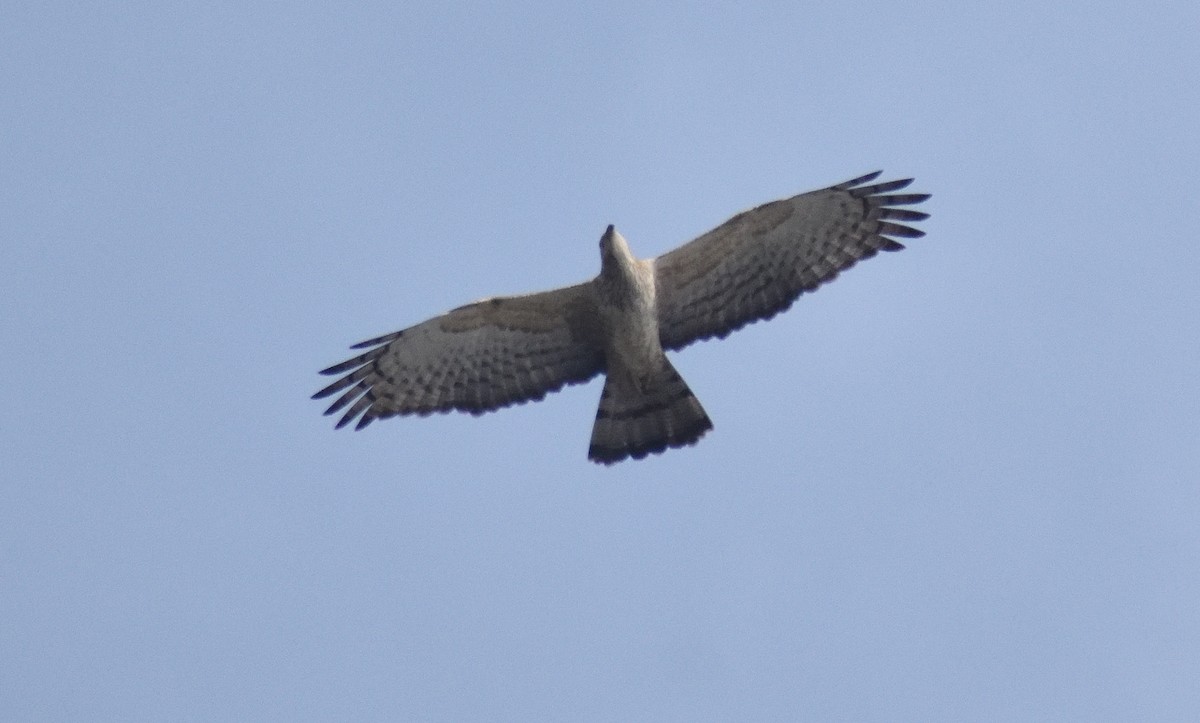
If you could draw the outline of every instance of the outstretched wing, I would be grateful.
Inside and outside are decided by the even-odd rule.
[[[876,172],[831,187],[766,204],[740,214],[697,239],[654,260],[660,336],[664,349],[677,349],[704,338],[723,337],[749,323],[771,317],[789,307],[797,297],[835,278],[839,272],[882,250],[893,251],[905,248],[891,237],[916,238],[925,233],[895,221],[921,221],[929,215],[897,207],[926,201],[928,194],[888,195],[911,184],[912,178],[865,186],[882,172]]]
[[[485,299],[459,308],[402,331],[361,342],[352,348],[375,348],[320,372],[325,375],[345,375],[315,394],[314,400],[341,393],[325,413],[331,415],[349,406],[337,424],[339,429],[361,414],[356,430],[388,416],[459,410],[479,414],[512,404],[539,399],[565,385],[586,381],[604,369],[603,354],[595,325],[590,284],[584,284],[531,295]]]

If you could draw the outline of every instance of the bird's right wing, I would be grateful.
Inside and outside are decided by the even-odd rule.
[[[556,290],[521,296],[491,298],[469,304],[407,329],[356,344],[352,349],[375,347],[351,359],[323,370],[322,375],[344,375],[314,395],[314,400],[342,393],[324,413],[333,414],[349,406],[336,425],[339,429],[361,414],[356,430],[381,417],[458,410],[478,414],[512,404],[539,399],[567,384],[584,382],[604,369],[602,346],[598,339],[590,282]]]

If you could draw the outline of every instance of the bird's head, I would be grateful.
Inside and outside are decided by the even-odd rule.
[[[623,236],[610,224],[602,236],[600,242],[600,246],[602,262],[615,261],[619,257],[623,259],[630,257],[630,251],[627,243]]]

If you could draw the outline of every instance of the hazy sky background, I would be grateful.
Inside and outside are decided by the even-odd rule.
[[[10,1],[0,11],[0,523],[0,720],[1196,720],[1200,709],[1200,3],[762,3],[720,10],[681,3],[499,4],[62,3]],[[672,356],[717,425],[698,447],[604,469],[585,460],[600,382],[493,415],[386,420],[361,433],[336,432],[309,396],[323,384],[316,371],[347,357],[349,344],[416,323],[474,298],[574,284],[598,272],[598,236],[614,222],[641,256],[657,255],[755,204],[880,169],[932,195],[926,239],[856,268],[777,319]]]

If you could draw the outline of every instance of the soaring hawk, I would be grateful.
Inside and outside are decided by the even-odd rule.
[[[830,187],[765,204],[737,215],[715,229],[658,258],[639,260],[633,256],[625,240],[610,224],[600,239],[601,271],[592,281],[540,293],[482,299],[406,329],[353,345],[366,352],[321,371],[326,375],[343,375],[312,398],[340,394],[324,414],[346,410],[336,425],[339,429],[359,417],[356,430],[385,417],[457,410],[478,414],[543,397],[547,393],[606,374],[587,456],[596,463],[609,464],[694,443],[713,426],[705,411],[664,353],[710,337],[721,338],[749,323],[770,318],[863,258],[905,248],[893,238],[918,238],[925,233],[900,223],[921,221],[929,215],[899,207],[924,202],[929,194],[893,194],[911,184],[912,178],[865,186],[881,174],[876,172]]]

